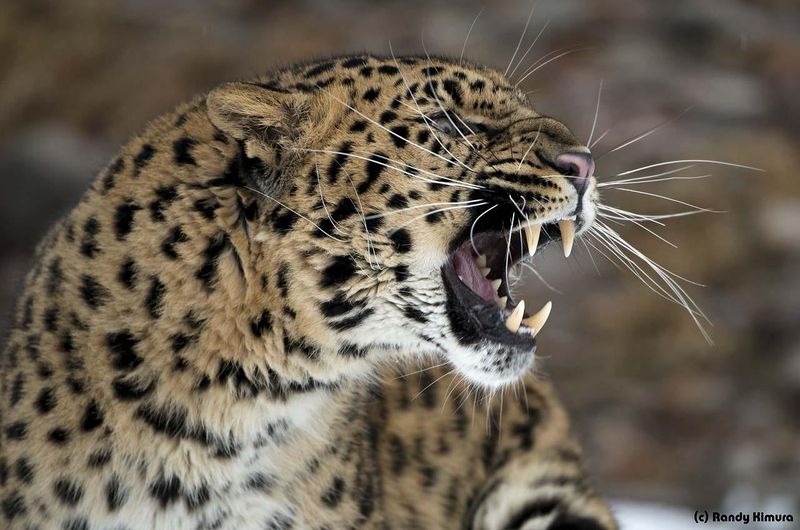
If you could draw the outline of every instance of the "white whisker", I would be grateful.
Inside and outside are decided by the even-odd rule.
[[[512,65],[517,54],[518,53],[528,29],[531,20],[536,6],[536,0],[532,4],[529,14],[522,32],[519,39],[518,43],[506,68],[503,74],[505,76],[507,76],[508,72]]]
[[[586,50],[591,49],[591,47],[578,47],[564,52],[536,66],[536,64],[524,74],[524,76],[515,83],[515,87],[517,87],[537,71],[545,66],[550,63],[560,58],[573,53]]]
[[[470,230],[470,242],[474,252],[479,255],[479,253],[474,243],[474,229],[479,219],[499,205],[496,204],[486,210],[476,217],[476,218],[471,225]]]
[[[479,202],[485,202],[480,199],[474,199],[466,201],[461,201],[435,202],[411,206],[378,214],[371,214],[365,217],[369,220],[400,214],[407,211],[435,206],[450,205],[462,205],[473,204]]]
[[[695,209],[698,211],[710,213],[723,213],[723,212],[700,207],[684,201],[658,194],[641,190],[630,189],[628,188],[617,187],[612,189],[615,191],[623,191],[638,194],[649,196],[672,202]]]
[[[701,159],[687,159],[685,160],[679,160],[667,161],[653,164],[619,173],[614,176],[623,176],[634,173],[657,167],[674,164],[679,164],[692,163],[696,164],[701,163],[707,163],[733,167],[755,171],[762,172],[766,170],[750,166],[722,161]]]
[[[540,30],[535,38],[518,61],[516,65],[512,71],[506,76],[510,79],[513,78],[514,74],[521,65],[527,56],[549,25],[552,20],[547,20]]]
[[[602,134],[601,133],[595,141],[588,145],[588,147],[590,150],[602,140],[611,130],[611,128],[608,128],[610,129],[606,129]]]
[[[463,62],[464,55],[470,35],[479,18],[484,10],[484,8],[481,8],[469,27],[468,31],[463,44],[459,58],[459,66],[461,66]]]
[[[347,108],[391,135],[417,148],[418,149],[449,163],[451,161],[444,157],[408,139],[386,127],[350,105],[338,98],[322,87],[316,85],[317,88],[325,93],[330,97]],[[465,168],[474,172],[471,168],[467,167]]]
[[[483,202],[473,204],[454,206],[436,209],[425,213],[425,214],[415,217],[397,227],[393,227],[392,233],[413,223],[419,220],[427,217],[436,213],[453,210],[460,209],[469,209],[475,207],[482,206],[489,203]]]
[[[451,186],[460,187],[468,189],[482,189],[484,187],[468,183],[465,183],[436,174],[429,171],[404,164],[411,169],[443,180],[432,180],[415,174],[390,164],[381,161],[356,154],[339,151],[320,149],[294,148],[294,150],[306,152],[317,153],[334,154],[353,158],[371,162],[394,170],[427,183],[433,183],[446,186]],[[400,163],[396,161],[386,158],[391,162]]]
[[[713,174],[702,174],[704,175],[684,176],[676,176],[665,178],[638,180],[633,179],[618,181],[611,181],[604,183],[598,187],[611,187],[619,185],[638,185],[654,183],[677,180],[695,180],[708,178],[713,176]]]
[[[336,237],[328,233],[307,217],[286,205],[280,201],[257,189],[248,186],[244,186],[244,188],[249,190],[262,196],[272,201],[285,208],[299,217],[305,220],[311,224],[315,227],[321,232],[330,238],[338,242],[345,242],[345,240]]]
[[[653,134],[669,124],[676,121],[691,109],[693,107],[688,107],[676,116],[662,122],[648,130],[625,141],[621,144],[596,157],[596,161],[609,154],[613,153],[631,145]]]
[[[599,114],[599,110],[600,106],[601,96],[603,85],[603,80],[601,80],[599,84],[596,106],[595,112],[592,125],[589,136],[587,141],[587,145],[591,145],[597,122]]]

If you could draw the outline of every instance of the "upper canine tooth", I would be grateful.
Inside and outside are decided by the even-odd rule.
[[[533,226],[527,224],[524,229],[525,233],[526,240],[528,248],[528,252],[529,256],[533,256],[535,254],[537,247],[541,229],[541,225],[537,224]]]
[[[508,330],[514,333],[518,332],[524,313],[524,309],[525,303],[523,299],[514,309],[506,320],[505,324]]]
[[[564,256],[569,257],[573,248],[575,229],[575,221],[566,219],[559,221],[559,227],[561,234]]]
[[[548,318],[552,308],[552,302],[548,301],[538,312],[522,321],[523,324],[533,330],[532,335],[535,337],[541,329],[542,329]]]
[[[480,253],[475,260],[477,264],[480,268],[484,268],[487,267],[487,259],[485,255],[481,254]]]
[[[507,296],[503,296],[499,298],[497,302],[500,308],[505,309],[506,307],[508,297]]]
[[[500,287],[502,284],[502,279],[495,279],[490,282],[494,291],[497,292]]]
[[[491,272],[491,269],[488,267],[481,267],[480,270],[481,274],[485,277]]]

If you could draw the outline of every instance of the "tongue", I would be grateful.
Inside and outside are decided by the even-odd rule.
[[[489,280],[484,277],[479,269],[470,249],[468,246],[462,246],[453,255],[453,265],[456,272],[463,283],[472,291],[488,302],[496,303],[499,299]]]

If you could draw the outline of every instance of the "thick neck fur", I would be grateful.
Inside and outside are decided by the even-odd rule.
[[[194,102],[179,113],[156,121],[122,159],[135,161],[131,168],[113,164],[98,180],[62,228],[74,238],[97,239],[97,256],[89,276],[99,285],[93,309],[78,317],[92,324],[73,335],[74,347],[98,352],[92,362],[111,365],[102,381],[92,381],[92,391],[116,395],[106,416],[118,419],[112,429],[138,437],[147,435],[131,432],[130,413],[162,433],[203,442],[212,455],[232,457],[249,448],[260,447],[281,440],[280,432],[295,429],[320,434],[350,399],[350,384],[342,378],[344,369],[325,362],[335,342],[309,344],[303,341],[304,331],[319,325],[317,313],[304,308],[302,280],[287,264],[306,258],[287,237],[282,239],[261,228],[276,208],[242,189],[241,177],[245,169],[240,144],[213,128],[206,115],[203,102]],[[72,270],[65,273],[79,285],[87,271]],[[101,226],[98,234],[86,229],[92,218]],[[155,142],[174,147],[167,152],[154,151]],[[109,212],[107,204],[121,205]]]

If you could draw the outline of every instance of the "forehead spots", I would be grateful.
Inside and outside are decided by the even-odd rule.
[[[485,81],[479,79],[474,81],[469,85],[472,90],[478,92],[482,92],[486,86]]]
[[[371,103],[377,100],[380,95],[381,89],[376,87],[374,87],[366,90],[363,94],[362,98],[366,101]]]
[[[330,62],[325,62],[315,66],[311,68],[305,72],[304,77],[309,78],[315,77],[321,74],[332,70],[336,63]]]
[[[447,79],[442,82],[442,87],[456,105],[460,107],[463,106],[462,91],[460,83],[456,81],[451,79]]]
[[[350,127],[350,132],[360,132],[364,131],[367,127],[368,123],[366,120],[356,120]]]
[[[359,67],[367,64],[367,60],[362,57],[355,57],[344,60],[341,64],[342,67],[350,69]]]
[[[395,75],[399,73],[399,69],[395,66],[391,65],[382,65],[378,67],[377,71],[382,74],[389,75]]]
[[[386,124],[397,119],[397,114],[392,111],[389,110],[382,112],[379,118],[379,122],[382,126]]]

